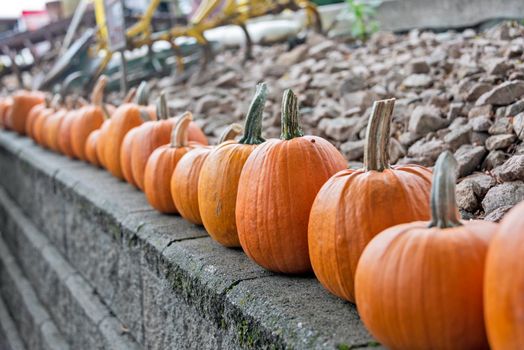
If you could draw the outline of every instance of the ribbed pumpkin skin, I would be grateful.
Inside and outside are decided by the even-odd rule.
[[[33,138],[33,129],[34,123],[41,112],[46,109],[45,103],[41,103],[34,106],[31,109],[26,120],[26,124],[25,128],[26,134],[28,137]]]
[[[91,132],[86,141],[85,153],[86,159],[88,162],[96,166],[101,166],[101,165],[96,149],[100,139],[101,130],[99,129],[98,129]]]
[[[71,158],[76,158],[72,147],[71,132],[72,134],[72,126],[74,121],[79,115],[79,114],[83,113],[82,109],[86,107],[81,108],[76,110],[72,110],[67,113],[64,117],[59,130],[59,147],[62,153],[63,154]]]
[[[89,105],[82,109],[77,117],[73,120],[71,128],[71,142],[74,155],[81,160],[86,160],[85,153],[85,144],[88,137],[91,132],[97,129],[99,129],[104,121],[104,113],[101,107],[93,105]]]
[[[311,206],[317,193],[325,182],[335,173],[346,167],[346,161],[333,145],[320,137],[304,136],[286,140],[270,140],[259,146],[251,153],[244,166],[239,181],[236,209],[236,219],[240,243],[247,255],[264,268],[276,272],[295,274],[305,273],[311,271],[311,266],[308,252],[307,229]]]
[[[135,135],[139,132],[139,128],[135,127],[129,131],[123,139],[120,151],[120,157],[121,167],[122,173],[124,180],[133,186],[137,186],[132,173],[132,165],[131,161],[132,149],[133,144]]]
[[[10,127],[15,131],[21,135],[25,135],[25,130],[26,122],[28,115],[33,106],[44,103],[44,96],[41,92],[18,91],[13,94],[13,102],[12,107],[8,116]]]
[[[187,130],[188,130],[188,139],[191,141],[198,143],[202,145],[208,145],[208,140],[204,133],[201,129],[196,123],[192,122],[191,122]]]
[[[121,164],[121,149],[123,141],[127,133],[132,129],[142,124],[143,121],[140,114],[140,110],[138,105],[130,103],[119,106],[111,118],[111,123],[108,128],[104,143],[104,155],[106,167],[111,174],[117,178],[124,179]]]
[[[160,212],[168,214],[173,213],[179,213],[172,198],[170,188],[171,178],[176,166],[179,161],[187,152],[189,148],[183,147],[176,148],[169,145],[165,145],[156,149],[150,156],[146,166],[144,180],[146,197],[151,206]]]
[[[458,227],[442,229],[428,227],[428,222],[417,222],[395,226],[384,231],[375,237],[365,249],[360,259],[356,273],[356,297],[359,313],[365,325],[376,339],[389,349],[488,349],[483,317],[483,294],[482,290],[485,260],[489,242],[497,228],[496,224],[480,221],[469,221]]]
[[[202,225],[202,220],[199,209],[198,184],[201,170],[204,162],[212,150],[207,147],[199,147],[187,153],[181,159],[178,163],[172,175],[170,187],[172,196],[176,207],[182,217],[191,222],[198,225]]]
[[[43,135],[44,142],[50,149],[56,152],[60,152],[59,143],[59,130],[64,117],[67,113],[67,110],[62,108],[51,115],[45,120],[44,131],[44,137]]]
[[[309,221],[308,237],[311,262],[316,276],[323,285],[334,294],[349,301],[355,302],[354,287],[354,276],[361,253],[372,238],[385,229],[403,223],[430,219],[429,201],[432,174],[429,169],[414,165],[407,165],[384,170],[384,172],[346,169],[333,176],[320,190],[313,204]]]
[[[515,350],[524,348],[524,298],[524,267],[521,260],[524,255],[524,201],[512,209],[503,219],[490,245],[486,265],[484,291],[485,318],[489,342],[493,350]]]
[[[106,119],[102,124],[102,125],[99,130],[100,130],[97,141],[95,144],[96,152],[98,161],[100,166],[106,168],[105,148],[106,148],[108,136],[107,135],[109,129],[111,124],[113,123],[112,119]]]
[[[7,119],[9,114],[12,107],[12,98],[8,97],[9,98],[6,98],[0,102],[0,122],[1,126],[5,129],[10,129],[9,123]]]
[[[235,214],[237,195],[240,175],[247,159],[257,145],[242,144],[231,142],[227,142],[218,146],[209,154],[202,167],[198,184],[198,198],[199,210],[204,227],[211,237],[221,244],[227,247],[240,247],[240,242],[238,236]]]
[[[34,140],[39,144],[44,147],[48,147],[46,141],[45,134],[46,128],[45,130],[45,125],[49,117],[55,113],[55,110],[51,108],[46,108],[40,113],[38,115],[35,119],[33,126],[33,130],[32,131]]]

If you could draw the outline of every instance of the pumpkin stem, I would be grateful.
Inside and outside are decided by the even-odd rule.
[[[455,191],[457,176],[457,170],[458,164],[451,152],[445,150],[439,157],[434,168],[431,195],[431,206],[432,218],[429,227],[448,228],[454,227],[462,225],[458,217],[455,195]]]
[[[300,126],[299,120],[298,101],[296,96],[290,88],[284,91],[282,104],[281,115],[281,140],[290,140],[294,138],[303,136],[304,134]]]
[[[98,106],[102,105],[103,101],[103,93],[105,88],[107,84],[107,78],[105,75],[101,75],[94,86],[91,98],[91,101],[93,105],[98,105]]]
[[[146,81],[142,81],[138,87],[136,91],[135,102],[136,104],[144,106],[148,105],[149,97],[149,86],[147,82]]]
[[[51,109],[52,108],[55,109],[55,110],[59,108],[62,100],[62,96],[59,94],[55,94],[51,100],[49,105]]]
[[[134,87],[130,89],[126,95],[123,100],[123,103],[129,103],[134,100],[135,97],[137,92],[137,88],[134,88]]]
[[[243,137],[239,141],[240,144],[247,144],[254,145],[264,143],[265,139],[261,137],[263,109],[264,111],[265,104],[267,97],[267,83],[261,83],[256,85],[256,91],[250,106],[246,117],[245,126],[245,131]]]
[[[159,98],[157,99],[156,108],[157,116],[158,120],[165,120],[169,118],[165,91],[161,91]]]
[[[224,142],[232,140],[236,137],[241,133],[243,129],[241,125],[236,123],[233,123],[226,128],[221,135],[218,141],[218,145]]]
[[[188,127],[192,120],[192,116],[191,112],[186,112],[181,116],[179,117],[172,131],[171,136],[171,147],[175,147],[177,148],[182,147],[186,147],[188,144]]]
[[[389,168],[389,151],[390,131],[391,119],[394,107],[395,99],[388,99],[374,102],[370,118],[369,119],[366,134],[366,146],[364,152],[364,168],[367,172],[372,170],[381,172]]]

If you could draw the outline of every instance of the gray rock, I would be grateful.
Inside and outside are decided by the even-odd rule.
[[[311,47],[308,52],[309,56],[314,58],[317,59],[323,58],[324,54],[327,52],[332,50],[336,45],[333,41],[329,40],[324,40],[319,43]]]
[[[391,138],[390,140],[389,149],[389,160],[391,164],[395,164],[398,160],[406,155],[406,151],[402,144],[397,140],[395,138]]]
[[[470,141],[470,136],[472,128],[470,125],[465,125],[454,128],[450,128],[451,131],[444,137],[444,141],[449,145],[452,151],[454,151],[464,144],[469,143]]]
[[[491,90],[492,86],[490,84],[484,83],[477,83],[471,87],[468,91],[464,99],[468,102],[474,102],[482,95],[490,90]]]
[[[355,141],[350,141],[343,143],[340,147],[341,152],[343,153],[348,160],[352,161],[362,159],[362,158],[364,154],[365,140],[359,140]]]
[[[425,158],[431,161],[435,161],[442,152],[449,149],[449,145],[448,145],[443,141],[439,139],[435,139],[427,141],[422,139],[413,144],[408,151],[408,156],[415,158]]]
[[[495,168],[493,172],[499,179],[503,181],[507,181],[524,180],[524,155],[516,155],[511,157],[501,165]]]
[[[404,147],[408,147],[412,145],[414,143],[421,138],[421,136],[413,132],[408,131],[403,133],[399,136],[399,141]]]
[[[508,105],[521,98],[524,96],[524,81],[514,80],[516,81],[508,81],[501,84],[497,86],[488,92],[485,93],[477,100],[476,104],[477,106],[486,105],[496,105],[501,106]]]
[[[479,198],[477,197],[476,192],[479,192],[478,186],[479,185],[472,181],[468,181],[462,180],[456,187],[456,199],[458,207],[463,210],[470,212],[475,212],[479,208],[480,204]]]
[[[409,122],[408,129],[412,132],[420,135],[424,135],[429,132],[437,130],[446,127],[449,123],[449,121],[441,117],[441,113],[439,109],[433,106],[427,105],[429,106],[417,106],[411,115]]]
[[[505,134],[509,134],[513,133],[513,127],[511,118],[506,117],[502,117],[502,118],[497,119],[493,125],[488,130],[489,134],[494,135]]]
[[[214,85],[218,87],[225,87],[223,88],[232,87],[236,87],[240,79],[237,73],[231,71],[226,73],[222,75],[215,81]]]
[[[516,181],[512,182],[507,182],[496,186],[490,189],[487,193],[482,202],[482,206],[486,215],[501,207],[513,206],[518,203],[524,200],[524,183],[521,181]]]
[[[327,136],[335,140],[340,141],[350,140],[354,138],[355,132],[354,128],[359,124],[360,120],[359,118],[347,118],[340,117],[332,119],[322,119],[318,126],[319,130],[323,132]]]
[[[483,132],[484,131],[488,131],[492,124],[491,119],[487,116],[479,116],[477,117],[471,118],[468,123],[472,128],[473,131]]]
[[[508,63],[506,59],[502,58],[501,59],[497,59],[491,63],[489,68],[488,70],[488,74],[493,75],[504,75],[506,74],[508,70],[512,68],[512,65]]]
[[[521,112],[514,117],[513,120],[512,124],[514,133],[515,133],[520,140],[524,140],[524,112]]]
[[[487,153],[484,147],[480,146],[476,146],[465,144],[460,147],[454,154],[459,166],[458,167],[458,171],[459,177],[463,177],[470,174],[479,167]]]
[[[409,88],[425,88],[431,86],[433,82],[433,80],[429,75],[425,74],[411,74],[403,81],[403,85]]]
[[[494,150],[496,151],[490,151],[483,163],[482,168],[489,171],[504,163],[508,157],[508,156],[505,152],[498,150]]]
[[[470,135],[470,143],[476,146],[484,146],[486,141],[490,136],[488,133],[484,132],[482,132],[472,131]]]
[[[486,141],[486,148],[491,151],[491,150],[504,149],[508,147],[513,144],[517,137],[513,134],[501,134],[499,135],[490,136]]]
[[[426,59],[422,58],[417,58],[419,59],[415,59],[409,63],[408,68],[408,72],[411,74],[425,74],[430,72],[430,67]]]
[[[199,99],[196,103],[195,107],[194,112],[195,115],[199,115],[204,114],[213,108],[217,107],[219,106],[221,102],[220,98],[214,95],[205,95]]]
[[[374,101],[380,99],[374,92],[367,90],[362,91],[358,91],[346,94],[342,98],[342,102],[344,109],[347,109],[355,107],[359,107],[362,112],[371,106]]]
[[[296,47],[292,50],[281,54],[278,58],[276,62],[276,63],[280,65],[291,66],[298,63],[304,59],[305,55],[308,50],[308,46],[306,45],[301,45]]]
[[[491,117],[493,113],[493,109],[491,105],[485,105],[481,106],[476,106],[470,109],[468,113],[468,118],[472,119],[473,118],[481,116]]]
[[[455,102],[450,104],[448,113],[447,118],[447,119],[451,121],[462,115],[464,106],[464,104],[460,102]]]
[[[524,112],[524,100],[520,100],[506,107],[506,115],[504,115],[508,117],[511,116],[515,116],[520,113],[523,112]]]
[[[506,206],[500,207],[494,210],[484,217],[484,220],[487,221],[496,222],[500,222],[507,212],[513,208],[513,205],[508,205],[510,206]]]
[[[316,105],[313,110],[313,114],[309,119],[309,121],[312,126],[316,126],[322,119],[331,119],[341,116],[340,107],[336,101],[329,99],[321,99]]]
[[[457,117],[459,118],[455,118],[448,127],[448,129],[452,130],[455,128],[456,128],[460,127],[464,125],[468,122],[466,118],[464,117]],[[472,129],[471,126],[470,129]]]

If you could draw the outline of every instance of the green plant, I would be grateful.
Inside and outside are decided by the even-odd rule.
[[[375,5],[365,2],[361,0],[346,0],[350,12],[353,16],[352,26],[351,30],[354,37],[364,41],[368,39],[370,35],[378,30],[378,22],[374,20],[376,12],[375,9]]]

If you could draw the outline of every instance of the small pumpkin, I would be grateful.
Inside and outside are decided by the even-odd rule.
[[[157,107],[157,116],[158,120],[145,122],[137,128],[139,129],[134,135],[131,147],[131,160],[132,176],[138,188],[144,191],[144,177],[146,164],[150,156],[155,149],[170,142],[172,131],[178,120],[173,118],[168,118],[167,113],[167,105],[160,103],[160,107]],[[189,141],[197,141],[201,138],[193,139],[191,130],[200,129],[192,120],[188,126],[188,133]],[[165,94],[162,93],[159,100],[165,100]],[[122,167],[127,166],[122,163]]]
[[[13,99],[12,106],[7,117],[8,122],[8,126],[21,135],[25,135],[25,130],[26,122],[29,112],[32,108],[34,106],[38,104],[43,104],[45,101],[45,96],[42,92],[36,91],[24,91],[18,91],[13,94],[12,99]]]
[[[199,208],[198,186],[201,170],[204,163],[213,148],[208,146],[204,146],[195,148],[184,155],[177,164],[171,178],[171,194],[176,208],[181,216],[194,224],[199,225],[203,224]],[[232,124],[223,133],[218,142],[219,145],[225,142],[230,142],[241,132],[242,128],[239,124]]]
[[[61,99],[60,95],[56,94],[50,103],[49,107],[44,109],[39,113],[35,117],[31,127],[31,131],[34,141],[44,147],[48,147],[47,143],[46,134],[46,124],[48,119],[58,110],[60,103]]]
[[[133,142],[136,135],[140,130],[137,126],[127,132],[122,142],[120,150],[120,158],[122,175],[125,181],[135,187],[138,187],[136,182],[133,176],[131,159]]]
[[[79,110],[78,115],[73,119],[71,127],[71,143],[74,154],[76,157],[82,160],[86,160],[85,153],[85,145],[88,137],[91,132],[101,127],[103,123],[109,116],[103,105],[103,92],[107,83],[107,78],[103,74],[98,80],[93,90],[91,104]]]
[[[61,152],[59,141],[59,132],[63,121],[68,112],[71,110],[73,102],[71,97],[67,97],[64,105],[46,119],[44,127],[44,141],[50,149],[56,152]]]
[[[63,119],[60,125],[58,135],[58,143],[61,153],[71,158],[76,158],[72,147],[71,138],[71,133],[73,122],[82,112],[81,109],[85,107],[80,105],[80,108],[71,110],[65,114]],[[79,103],[82,104],[82,102]]]
[[[311,267],[308,251],[307,234],[307,224],[312,203],[321,186],[336,172],[345,168],[347,163],[338,150],[326,140],[316,136],[304,136],[299,124],[298,101],[292,90],[285,90],[282,104],[282,138],[269,140],[257,147],[249,156],[240,175],[236,207],[236,219],[240,243],[247,255],[262,267],[275,272],[297,274],[309,272]]]
[[[98,143],[101,132],[101,131],[102,130],[98,129],[91,132],[86,141],[86,147],[85,152],[86,160],[90,163],[96,166],[101,167],[101,163],[97,151],[97,143]]]
[[[170,186],[171,177],[179,161],[195,144],[189,144],[188,139],[187,130],[192,118],[191,114],[188,112],[181,117],[179,121],[173,129],[170,143],[157,148],[153,152],[149,158],[146,165],[144,177],[144,191],[147,199],[153,208],[163,213],[176,213],[178,212],[171,195]],[[159,110],[159,116],[165,115],[167,107],[165,106]],[[162,97],[162,103],[165,103]]]
[[[484,285],[484,294],[485,320],[489,342],[493,350],[524,349],[524,299],[524,269],[522,263],[522,258],[524,254],[524,202],[522,202],[509,211],[502,220],[495,236],[490,244],[487,257]]]
[[[50,108],[50,102],[51,102],[48,96],[45,97],[45,102],[37,105],[33,106],[29,112],[28,116],[26,120],[26,125],[25,127],[26,135],[31,138],[34,139],[33,131],[33,127],[36,120],[42,111],[48,108]]]
[[[235,211],[240,174],[248,157],[258,145],[265,141],[261,135],[263,111],[267,95],[267,87],[265,83],[257,84],[255,95],[247,113],[243,137],[237,142],[227,142],[219,144],[209,155],[202,166],[198,183],[198,198],[199,210],[204,227],[211,237],[219,243],[227,247],[240,247],[235,216]]]
[[[458,164],[450,152],[446,150],[436,162],[431,195],[431,220],[407,223],[388,228],[373,239],[364,250],[358,264],[355,281],[357,306],[364,324],[375,338],[389,349],[489,349],[483,318],[483,285],[485,261],[489,243],[497,229],[497,224],[478,220],[460,222],[455,199],[455,183]]]
[[[122,170],[121,149],[126,134],[132,129],[140,125],[146,121],[152,120],[156,118],[156,113],[151,113],[148,104],[148,86],[146,82],[142,82],[136,92],[136,99],[135,103],[125,103],[117,108],[111,119],[111,123],[105,133],[106,134],[104,144],[103,157],[105,161],[105,166],[112,175],[120,179],[124,179],[124,175]],[[98,157],[102,156],[101,152]]]
[[[7,97],[0,102],[0,124],[2,128],[6,129],[10,129],[8,122],[7,117],[10,113],[11,107],[12,109],[12,104],[13,102],[11,97]]]
[[[314,272],[321,284],[334,294],[347,300],[354,302],[354,276],[359,258],[364,248],[375,235],[387,228],[399,224],[419,220],[429,220],[429,199],[431,188],[431,169],[415,165],[389,166],[389,146],[391,117],[394,105],[394,99],[375,102],[368,124],[363,169],[356,170],[346,169],[333,176],[320,190],[311,209],[308,232],[309,242],[309,251]]]

